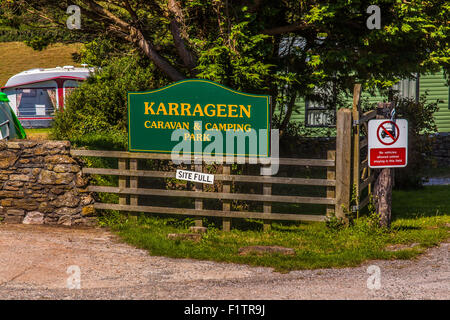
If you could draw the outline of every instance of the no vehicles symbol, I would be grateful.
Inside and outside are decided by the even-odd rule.
[[[391,145],[395,143],[399,138],[400,134],[400,132],[399,128],[395,122],[389,121],[384,121],[378,126],[377,131],[377,137],[380,143],[384,145]]]

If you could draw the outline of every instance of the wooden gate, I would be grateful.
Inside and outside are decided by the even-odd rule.
[[[352,113],[353,123],[353,171],[352,169],[354,200],[355,204],[351,208],[354,213],[355,211],[358,218],[359,211],[369,203],[372,192],[372,185],[375,179],[374,170],[371,170],[368,165],[368,121],[376,117],[376,110],[371,110],[364,113],[361,112],[360,107],[361,86],[358,84],[354,86],[353,99]],[[364,155],[364,159],[362,159],[362,155]]]

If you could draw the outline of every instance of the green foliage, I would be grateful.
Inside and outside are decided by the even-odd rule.
[[[41,51],[47,47],[50,42],[49,40],[51,36],[47,35],[39,36],[34,36],[33,38],[25,40],[25,44],[29,46],[34,49],[34,50]]]
[[[222,83],[238,90],[257,92],[262,92],[268,89],[266,80],[270,77],[273,65],[265,62],[267,54],[267,40],[270,36],[258,34],[252,34],[248,26],[250,22],[246,21],[237,24],[230,27],[230,32],[224,40],[223,36],[209,42],[203,42],[203,46],[199,44],[199,53],[197,70],[199,71],[198,77],[208,79]]]
[[[342,229],[346,227],[346,226],[345,222],[341,219],[334,215],[332,216],[327,218],[327,219],[325,222],[325,224],[329,230],[337,231]]]
[[[434,118],[434,114],[439,108],[437,102],[429,103],[426,99],[426,95],[423,95],[418,102],[412,99],[395,96],[393,101],[396,109],[396,114],[397,118],[408,119],[408,167],[395,170],[395,188],[403,189],[414,188],[422,188],[423,180],[421,172],[431,163],[432,139],[431,134],[437,132],[437,127]]]
[[[131,51],[129,45],[124,44],[120,42],[114,42],[107,38],[103,37],[99,37],[85,44],[81,50],[78,59],[79,61],[90,66],[100,67],[104,67],[111,63],[111,58],[119,58],[123,56],[123,52]],[[142,58],[136,55],[133,57],[136,59]]]

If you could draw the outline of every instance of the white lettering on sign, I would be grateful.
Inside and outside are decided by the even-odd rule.
[[[213,184],[214,182],[214,175],[210,174],[196,172],[183,170],[177,170],[176,173],[176,179],[189,181],[193,182],[202,183]]]

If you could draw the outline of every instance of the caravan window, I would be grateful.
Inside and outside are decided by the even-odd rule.
[[[16,100],[16,104],[18,112],[18,117],[28,117],[32,118],[39,117],[46,117],[53,116],[55,111],[56,101],[56,88],[24,88],[20,89],[17,89]]]
[[[36,89],[22,89],[23,97],[36,97]]]

